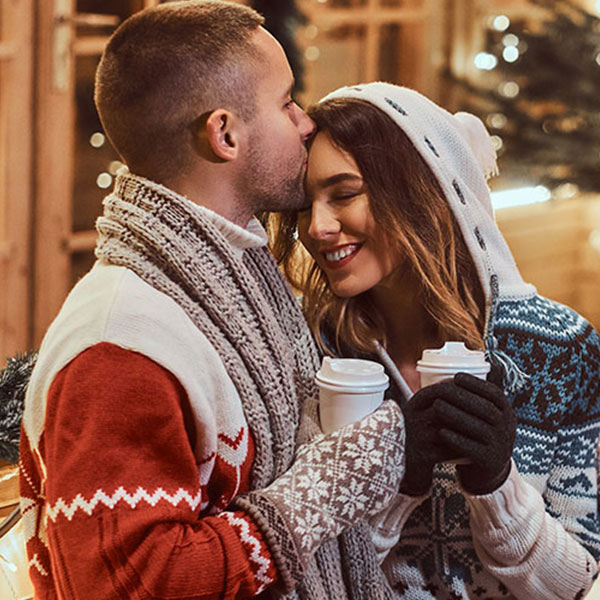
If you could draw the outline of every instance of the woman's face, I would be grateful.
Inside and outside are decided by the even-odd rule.
[[[306,186],[308,198],[312,207],[298,214],[298,228],[299,238],[327,277],[333,293],[340,297],[352,297],[378,286],[395,268],[399,262],[397,254],[392,253],[381,231],[381,226],[376,225],[370,206],[369,197],[361,174],[352,156],[334,145],[328,133],[320,132],[313,140],[309,154]]]

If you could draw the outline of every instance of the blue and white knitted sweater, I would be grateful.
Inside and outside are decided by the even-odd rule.
[[[350,97],[368,101],[384,112],[406,133],[437,179],[460,228],[478,274],[486,302],[485,343],[489,359],[504,363],[506,391],[518,420],[511,472],[506,482],[494,493],[474,497],[462,491],[455,477],[454,465],[437,465],[430,494],[420,499],[399,495],[388,511],[372,519],[373,539],[383,561],[383,568],[397,597],[408,600],[457,599],[490,600],[513,598],[520,600],[571,600],[583,597],[596,576],[600,554],[600,527],[598,493],[598,442],[600,434],[600,341],[593,327],[571,309],[537,295],[535,288],[522,280],[511,253],[495,222],[485,175],[495,171],[494,155],[485,126],[475,117],[461,113],[453,115],[413,90],[379,82],[339,89],[324,98]],[[407,387],[384,349],[380,348],[380,357],[402,390]]]
[[[500,302],[497,309],[495,332],[499,349],[512,358],[518,367],[529,376],[523,388],[508,395],[518,419],[517,433],[513,457],[516,470],[501,489],[488,497],[485,506],[479,506],[485,497],[469,497],[460,490],[453,465],[437,465],[431,493],[407,518],[397,543],[384,561],[384,569],[398,598],[421,600],[439,598],[450,599],[549,598],[578,598],[577,580],[589,581],[586,571],[593,575],[600,555],[600,526],[598,512],[598,488],[597,451],[600,432],[600,340],[591,325],[569,308],[539,296],[526,300]],[[552,528],[557,522],[586,552],[573,552],[556,532],[539,530]],[[531,504],[530,512],[522,510],[520,494],[528,495],[522,504]],[[405,496],[404,514],[416,504]],[[574,576],[573,587],[565,584],[573,570],[582,571]],[[548,523],[540,522],[539,513],[545,509]],[[527,579],[531,589],[522,589],[522,579]],[[470,523],[471,511],[476,511],[477,519]],[[489,514],[494,515],[494,523],[488,528]],[[535,506],[540,494],[544,505]]]

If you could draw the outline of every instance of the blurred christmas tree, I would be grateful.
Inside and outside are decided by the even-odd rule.
[[[495,17],[487,30],[487,50],[477,55],[475,62],[482,71],[476,82],[453,78],[468,90],[467,109],[482,117],[495,139],[499,152],[500,170],[514,182],[546,185],[559,196],[572,196],[578,190],[600,192],[600,18],[587,12],[569,0],[528,0],[543,11],[543,16],[535,27],[525,21],[510,23],[507,17]]]

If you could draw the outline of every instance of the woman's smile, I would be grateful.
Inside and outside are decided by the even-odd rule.
[[[339,245],[333,248],[320,251],[321,256],[324,258],[323,265],[325,269],[338,269],[343,267],[353,260],[362,247],[362,244],[353,243]]]

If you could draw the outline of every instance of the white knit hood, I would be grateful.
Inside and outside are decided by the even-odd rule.
[[[523,281],[508,247],[495,222],[486,178],[497,173],[495,154],[490,137],[480,119],[468,113],[452,114],[414,90],[382,82],[340,88],[327,95],[320,102],[335,98],[355,98],[370,102],[389,115],[410,139],[437,179],[456,218],[477,269],[486,300],[486,330],[484,335],[487,351],[494,353],[496,344],[493,335],[494,308],[500,300],[517,300],[530,298],[537,294],[534,286]]]
[[[482,122],[476,117],[467,113],[452,114],[414,90],[382,82],[341,88],[327,95],[321,101],[344,97],[360,99],[370,102],[389,115],[407,135],[438,180],[460,227],[477,269],[487,301],[491,300],[490,278],[496,274],[499,286],[499,299],[531,298],[535,293],[535,288],[523,281],[508,247],[495,223],[486,176],[496,173],[495,154],[488,134]]]

